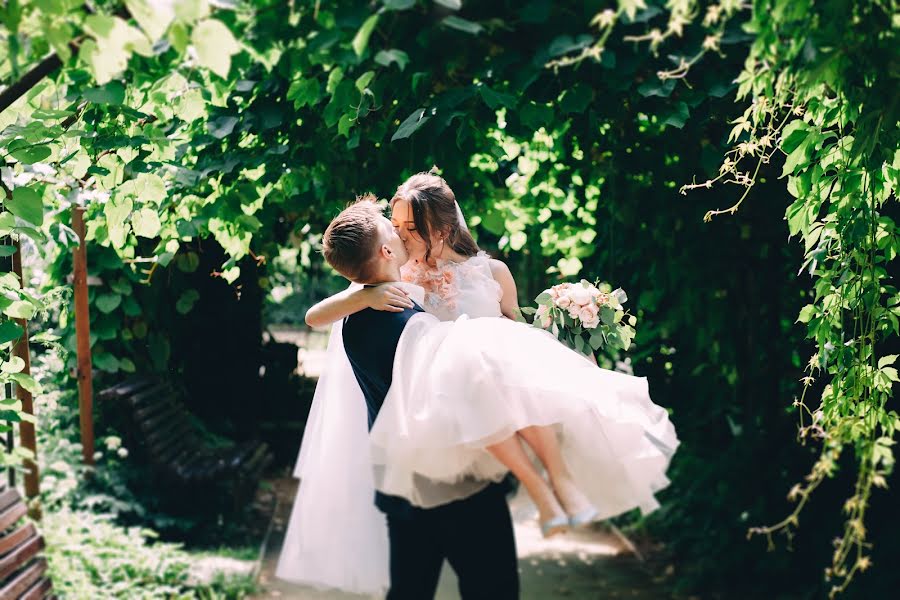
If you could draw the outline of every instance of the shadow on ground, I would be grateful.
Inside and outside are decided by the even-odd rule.
[[[545,540],[541,536],[538,526],[526,501],[518,496],[511,501],[519,559],[522,600],[550,600],[558,598],[589,599],[599,598],[647,600],[660,600],[672,597],[662,584],[656,583],[653,573],[630,552],[625,542],[612,530],[601,524],[592,529],[575,532]],[[254,598],[260,600],[278,598],[286,600],[357,600],[364,597],[340,592],[315,590],[277,580],[274,573],[296,489],[296,480],[285,477],[272,482],[279,499],[259,576],[260,591]],[[459,599],[455,577],[451,569],[445,564],[436,598],[440,600]]]

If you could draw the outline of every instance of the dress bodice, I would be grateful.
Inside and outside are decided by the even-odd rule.
[[[502,316],[500,305],[503,290],[491,273],[490,258],[484,251],[462,262],[438,260],[436,267],[417,265],[403,268],[401,272],[403,281],[417,285],[423,288],[425,292],[423,308],[443,321],[451,321],[464,314],[472,318]]]

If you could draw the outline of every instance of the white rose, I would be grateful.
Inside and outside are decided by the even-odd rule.
[[[578,305],[583,306],[587,305],[591,302],[592,298],[591,292],[583,286],[580,285],[575,287],[570,293],[573,302]]]

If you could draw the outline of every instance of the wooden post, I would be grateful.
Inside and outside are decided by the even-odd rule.
[[[13,347],[13,355],[22,359],[25,366],[21,372],[26,375],[30,375],[30,359],[28,325],[26,319],[15,319],[23,331],[22,335],[15,343]],[[26,496],[30,501],[39,495],[39,475],[37,463],[30,458],[23,463],[26,470],[24,478]],[[31,451],[36,458],[36,434],[34,424],[23,420],[20,424],[20,442],[21,446]],[[21,403],[23,412],[33,416],[34,412],[33,398],[31,393],[22,386],[17,384],[16,389],[17,398]],[[17,238],[14,243],[15,251],[13,255],[13,270],[24,289],[25,285],[22,270],[21,242]],[[40,519],[40,508],[34,503],[29,503],[29,514],[36,519]]]
[[[12,453],[14,446],[14,433],[11,427],[6,433],[5,441],[6,451]],[[8,487],[12,488],[16,486],[15,467],[11,465],[7,470]],[[13,383],[7,383],[4,387],[4,398],[12,398],[14,393]],[[12,256],[4,259],[3,271],[9,272],[13,272],[12,263]],[[2,240],[3,245],[12,245],[12,237],[4,237]]]
[[[86,244],[85,240],[84,207],[72,205],[72,225],[79,238],[79,246],[75,249],[73,257],[74,269],[73,277],[77,347],[77,376],[79,395],[79,408],[82,451],[84,464],[94,465],[93,398],[92,371],[92,362],[90,344],[90,325],[88,299]]]

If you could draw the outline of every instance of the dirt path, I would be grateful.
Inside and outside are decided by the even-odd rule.
[[[541,537],[536,521],[532,518],[526,504],[518,497],[511,502],[518,550],[522,600],[529,600],[621,598],[639,600],[660,600],[672,597],[662,584],[655,583],[653,575],[628,551],[624,543],[609,529],[603,526],[546,540]],[[272,482],[278,494],[279,501],[259,578],[262,590],[255,598],[259,600],[277,598],[285,600],[358,600],[364,597],[336,592],[320,591],[283,582],[273,577],[296,488],[296,480],[284,478]],[[459,599],[454,573],[445,564],[436,598],[440,600]]]

